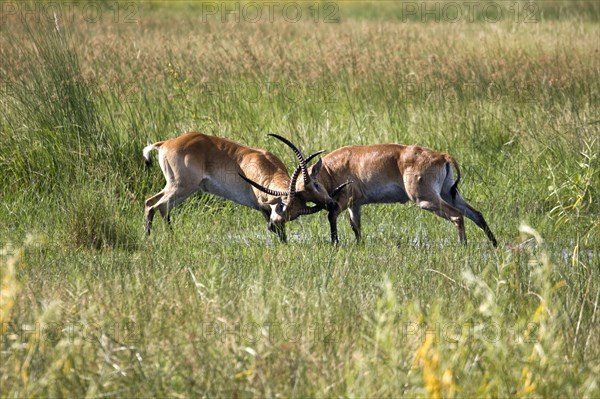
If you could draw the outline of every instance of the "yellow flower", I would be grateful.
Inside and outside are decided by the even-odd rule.
[[[245,376],[249,376],[253,374],[255,370],[255,367],[251,367],[251,368],[240,372],[236,374],[235,374],[234,378],[238,379],[241,378]]]
[[[429,397],[436,399],[441,398],[441,387],[440,380],[438,377],[439,355],[436,350],[432,347],[435,337],[432,335],[427,335],[425,340],[419,349],[415,352],[415,358],[413,362],[413,367],[421,364],[423,373],[423,381]]]
[[[536,386],[535,382],[533,382],[533,375],[530,370],[526,366],[522,371],[522,375],[520,381],[520,385],[523,387],[517,392],[522,395],[526,395],[531,393],[535,390]]]
[[[9,255],[5,265],[2,265],[2,279],[0,289],[0,321],[8,321],[19,287],[16,277],[16,273],[15,266],[19,259],[19,252],[13,255],[10,247],[6,246],[2,251],[2,255]]]

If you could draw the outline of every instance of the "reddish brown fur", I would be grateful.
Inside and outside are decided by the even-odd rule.
[[[358,241],[361,237],[360,216],[360,206],[370,203],[403,202],[411,201],[421,207],[453,222],[457,228],[461,242],[466,243],[463,214],[476,222],[486,233],[495,246],[496,241],[481,214],[469,205],[457,192],[452,171],[446,164],[454,165],[459,175],[458,163],[448,154],[413,145],[409,146],[397,144],[377,144],[379,145],[349,146],[338,149],[322,158],[322,167],[315,178],[331,193],[337,187],[346,182],[352,182],[335,198],[338,205],[337,210],[329,213],[332,241],[337,241],[337,230],[336,219],[343,210],[349,209],[352,228]]]
[[[295,218],[305,210],[306,206],[303,197],[320,202],[330,200],[326,192],[314,193],[305,193],[291,204],[284,204],[281,197],[267,194],[247,184],[239,175],[243,175],[269,189],[283,192],[289,190],[290,177],[286,168],[279,158],[267,151],[249,147],[223,138],[190,132],[170,140],[158,142],[143,149],[145,157],[154,149],[158,149],[160,165],[166,180],[166,185],[163,190],[146,201],[146,230],[149,235],[154,214],[156,208],[168,222],[168,213],[173,206],[183,201],[189,196],[198,191],[209,192],[261,211],[269,221],[269,229],[278,233],[281,239],[285,241],[284,223]]]

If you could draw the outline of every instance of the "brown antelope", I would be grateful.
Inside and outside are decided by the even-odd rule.
[[[342,211],[348,209],[352,229],[358,242],[361,238],[361,205],[373,203],[405,203],[410,200],[420,207],[450,221],[457,227],[460,241],[466,245],[466,238],[463,215],[472,220],[483,230],[493,245],[497,247],[497,242],[481,213],[469,205],[458,192],[457,187],[460,180],[460,171],[458,163],[448,154],[413,145],[382,144],[380,145],[348,146],[336,150],[323,157],[315,173],[316,164],[311,170],[309,175],[328,191],[337,204],[328,214],[332,243],[338,242],[337,227],[337,218]],[[457,178],[455,181],[451,165],[456,169]]]
[[[249,207],[261,211],[267,220],[269,230],[278,234],[281,241],[286,242],[284,223],[304,214],[313,213],[323,208],[306,206],[307,200],[322,205],[327,203],[332,210],[334,203],[323,188],[316,186],[310,181],[305,160],[302,155],[292,143],[284,139],[294,151],[300,163],[292,179],[281,160],[266,150],[252,148],[223,138],[192,132],[188,132],[176,138],[151,144],[144,148],[143,153],[146,163],[150,164],[150,151],[158,150],[159,163],[167,184],[159,193],[146,200],[145,205],[145,233],[150,234],[153,217],[157,209],[168,224],[170,210],[196,192],[210,193]],[[302,193],[296,191],[296,181],[301,171],[308,181]],[[254,187],[245,183],[251,179]]]

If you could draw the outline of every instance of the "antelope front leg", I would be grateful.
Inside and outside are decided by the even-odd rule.
[[[337,230],[337,216],[334,211],[333,213],[331,210],[328,214],[328,219],[330,227],[330,231],[331,243],[334,244],[338,244],[339,240]]]
[[[346,190],[338,192],[337,188],[332,195],[336,203],[332,207],[328,207],[328,219],[330,228],[331,244],[339,244],[337,228],[337,218],[344,210],[349,208],[349,206],[353,200],[348,197]],[[350,213],[351,225],[358,242],[360,239],[360,207],[353,205]],[[344,187],[348,188],[347,183],[339,187]]]
[[[287,244],[287,238],[285,229],[285,225],[278,225],[277,227],[276,225],[275,231],[277,234],[281,242],[285,244],[286,242]]]
[[[337,219],[340,213],[341,213],[341,209],[337,203],[336,203],[335,207],[331,210],[328,213],[328,219],[330,227],[330,231],[331,243],[334,244],[338,244],[339,242],[338,234],[337,229]]]
[[[287,238],[284,224],[279,224],[269,221],[268,224],[268,230],[271,232],[276,233],[282,243],[287,243]]]

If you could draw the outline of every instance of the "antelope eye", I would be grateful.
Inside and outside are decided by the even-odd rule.
[[[320,187],[318,183],[315,182],[314,185],[316,189],[320,189],[318,188]]]

